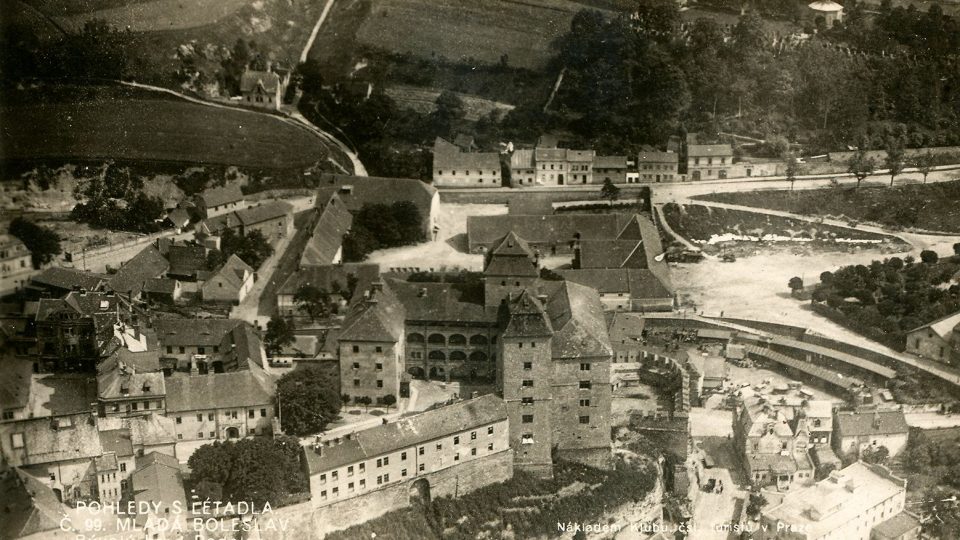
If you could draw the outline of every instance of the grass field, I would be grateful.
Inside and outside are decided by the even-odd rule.
[[[73,159],[95,160],[112,158],[120,160],[234,165],[259,169],[289,169],[305,167],[326,159],[329,153],[322,141],[309,132],[270,115],[200,105],[177,99],[156,99],[148,92],[119,92],[115,89],[105,88],[91,96],[88,88],[84,96],[71,100],[59,95],[56,99],[15,99],[7,102],[0,112],[3,121],[0,127],[0,157],[6,160]]]
[[[537,69],[543,67],[550,58],[552,41],[569,30],[571,20],[577,11],[587,6],[576,2],[560,0],[531,0],[520,2],[501,0],[378,0],[373,4],[356,37],[361,44],[385,49],[394,52],[406,52],[426,58],[439,56],[456,61],[472,59],[481,63],[494,64],[499,62],[502,55],[507,55],[510,66]]]
[[[891,189],[886,187],[865,187],[858,190],[847,188],[834,188],[791,192],[781,191],[715,194],[698,197],[707,200],[790,212],[797,214],[846,217],[854,220],[875,222],[886,226],[915,227],[920,229],[944,232],[960,232],[960,207],[956,204],[960,196],[960,182],[938,182],[929,184],[902,186]]]
[[[121,29],[127,28],[135,32],[176,30],[210,25],[236,12],[242,7],[253,4],[252,0],[86,0],[76,1],[54,0],[25,0],[32,6],[49,16],[67,31],[79,31],[87,21],[95,18],[105,20],[109,24]]]
[[[400,107],[407,108],[422,114],[429,114],[436,109],[436,99],[442,93],[438,90],[421,88],[404,85],[392,85],[386,88],[386,94],[396,101]],[[500,110],[504,114],[513,109],[512,105],[463,94],[459,94],[466,110],[465,119],[475,121],[488,115],[495,110]]]

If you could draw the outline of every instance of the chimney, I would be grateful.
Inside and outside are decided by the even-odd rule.
[[[322,457],[323,453],[323,445],[319,443],[314,443],[313,447],[314,451],[317,455]]]

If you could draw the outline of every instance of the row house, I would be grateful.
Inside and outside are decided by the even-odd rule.
[[[674,152],[650,151],[642,151],[638,153],[637,164],[637,180],[641,182],[650,183],[673,182],[682,181],[678,171],[678,154]]]
[[[0,285],[0,296],[4,296],[23,289],[29,282],[30,275],[34,273],[32,264],[31,253],[22,241],[10,234],[0,234]]]
[[[730,171],[733,166],[733,150],[729,144],[688,144],[687,149],[687,177],[693,181],[706,180],[727,179],[730,175]]]
[[[438,137],[435,141],[433,152],[433,185],[437,187],[500,187],[502,183],[500,159],[499,154],[495,152],[470,152],[464,151],[458,146]]]
[[[196,198],[196,205],[202,217],[205,219],[225,214],[246,208],[247,204],[238,183],[232,183],[219,187],[209,188],[200,193]]]

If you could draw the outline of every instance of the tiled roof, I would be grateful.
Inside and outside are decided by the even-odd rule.
[[[194,244],[176,244],[170,246],[167,255],[170,267],[168,272],[173,275],[187,277],[195,277],[197,271],[205,269],[206,264],[207,252],[206,248],[202,246]]]
[[[750,468],[754,471],[770,471],[775,474],[790,474],[796,472],[798,468],[797,464],[793,457],[789,455],[748,453],[747,457],[749,461]]]
[[[18,409],[28,406],[31,386],[32,366],[33,362],[27,359],[5,358],[4,363],[3,375],[0,379],[0,409]]]
[[[528,243],[511,230],[504,237],[494,244],[486,257],[486,263],[484,267],[484,275],[491,276],[516,276],[537,277],[539,273],[533,256],[534,254]]]
[[[202,375],[175,374],[166,378],[167,402],[167,413],[203,410],[260,406],[272,403],[275,392],[275,377],[259,368],[253,368],[248,370]]]
[[[465,292],[459,284],[443,283],[421,283],[390,279],[389,284],[404,308],[407,321],[454,321],[491,324],[496,322],[496,313],[489,313],[481,303],[464,299]]]
[[[223,265],[212,277],[219,277],[237,289],[240,289],[244,283],[244,276],[253,276],[254,270],[235,254],[232,254]]]
[[[153,324],[161,347],[170,346],[210,346],[219,345],[225,336],[238,325],[243,324],[243,321],[235,319],[156,319]]]
[[[190,220],[190,214],[185,208],[176,208],[168,213],[166,219],[177,227],[183,227],[189,224]]]
[[[95,470],[99,473],[101,472],[114,471],[118,469],[117,455],[114,453],[105,451],[103,454],[95,459]]]
[[[641,339],[643,331],[645,327],[645,320],[640,314],[616,311],[608,327],[608,332],[611,343],[615,346],[624,341],[629,342]]]
[[[133,258],[121,266],[107,284],[110,289],[119,293],[127,294],[132,292],[135,294],[140,292],[145,281],[162,276],[170,267],[168,262],[153,245],[148,245]]]
[[[608,294],[615,294],[620,293],[629,294],[631,298],[642,299],[657,299],[672,298],[673,294],[649,269],[628,269],[624,268],[604,269],[596,269],[582,269],[558,270],[558,273],[568,280],[595,289],[601,293]]]
[[[669,163],[676,164],[678,161],[678,154],[674,152],[644,151],[641,151],[638,155],[638,163]]]
[[[500,161],[499,154],[494,152],[463,152],[460,147],[437,136],[435,141],[433,153],[433,169],[470,169],[493,170],[500,171]]]
[[[119,457],[134,456],[133,442],[130,430],[126,428],[121,429],[101,430],[100,435],[101,446],[104,453],[112,452]]]
[[[586,287],[570,282],[541,282],[541,294],[546,292],[547,299],[545,307],[555,333],[552,340],[552,353],[554,358],[570,358],[596,356],[609,356],[612,352],[601,303],[596,292]]]
[[[246,226],[254,225],[266,221],[276,219],[280,217],[289,216],[292,212],[292,206],[288,203],[281,201],[272,201],[257,206],[249,207],[245,209],[239,210],[234,213],[242,224]]]
[[[275,92],[280,85],[280,79],[279,75],[273,72],[265,71],[257,71],[249,70],[242,73],[240,84],[240,89],[242,93],[251,92],[259,86],[262,86],[265,92],[271,93]]]
[[[502,337],[506,338],[515,337],[552,337],[554,330],[545,311],[545,307],[537,297],[530,292],[525,290],[520,296],[509,303],[509,315],[506,325],[502,331]]]
[[[56,288],[69,290],[76,286],[78,286],[89,291],[95,291],[104,283],[108,280],[109,276],[102,275],[71,268],[55,267],[49,267],[31,278],[31,282]]]
[[[132,444],[137,447],[150,447],[160,445],[170,445],[176,442],[175,420],[171,417],[167,417],[152,411],[148,414],[129,417],[115,417],[99,418],[98,423],[101,434],[105,431],[124,431],[128,433]]]
[[[921,523],[915,516],[908,514],[906,511],[902,511],[897,514],[874,526],[871,532],[873,538],[877,540],[898,540],[904,538],[908,538],[907,533],[919,530]]]
[[[909,332],[911,333],[928,328],[940,337],[949,341],[951,337],[952,332],[957,331],[957,327],[960,326],[960,311],[957,312],[914,329]]]
[[[845,411],[837,412],[836,418],[838,433],[841,437],[901,434],[906,435],[909,431],[903,411],[867,411],[859,412]]]
[[[403,330],[404,321],[406,317],[404,307],[387,285],[381,284],[380,291],[370,291],[369,297],[359,300],[347,316],[341,329],[339,340],[344,341],[398,342],[404,339]],[[357,291],[355,295],[364,293]]]
[[[535,169],[534,156],[534,151],[531,149],[518,149],[513,152],[510,159],[510,165],[511,169]]]
[[[627,165],[627,160],[626,156],[595,156],[593,161],[595,169],[626,169]]]
[[[634,240],[585,240],[580,243],[580,268],[647,268],[646,255],[642,245],[642,241]]]
[[[97,368],[98,373],[97,377],[98,393],[99,398],[104,399],[142,398],[151,399],[165,395],[165,383],[163,375],[159,370],[159,354],[157,350],[140,353],[133,353],[122,347],[109,357],[101,362]]]
[[[401,449],[424,443],[473,428],[479,428],[507,419],[506,406],[500,398],[492,395],[485,395],[472,399],[462,401],[436,409],[400,418],[395,421],[355,433],[340,443],[322,447],[322,455],[309,448],[305,450],[309,473],[313,475],[359,461],[383,455]]]
[[[178,501],[181,507],[186,507],[187,502],[182,479],[182,473],[176,460],[170,461],[170,456],[153,452],[137,461],[137,467],[130,479],[134,500],[138,502],[147,502],[159,504],[161,508],[158,512],[163,517]],[[177,516],[171,516],[171,520],[177,520]]]
[[[323,208],[321,214],[313,231],[303,250],[300,261],[301,267],[310,266],[332,264],[343,243],[343,237],[350,229],[353,217],[338,196],[334,195]]]
[[[222,205],[242,201],[244,196],[240,188],[239,184],[233,183],[220,187],[210,188],[205,190],[197,197],[201,207],[210,208]]]
[[[4,514],[0,522],[0,539],[33,538],[46,538],[45,532],[53,538],[61,531],[62,518],[66,516],[65,508],[58,500],[52,489],[38,479],[19,469],[13,468],[0,473],[0,508]],[[64,538],[69,536],[64,532]]]
[[[470,250],[483,246],[489,247],[512,231],[532,245],[564,245],[576,240],[575,235],[579,234],[581,240],[590,239],[614,239],[632,216],[628,214],[557,214],[553,215],[508,215],[468,216],[467,221],[467,231]]]
[[[143,292],[150,293],[172,295],[176,290],[177,280],[166,278],[154,278],[144,282]]]
[[[102,453],[101,445],[95,417],[88,413],[83,413],[53,418],[42,418],[17,421],[17,431],[24,433],[24,446],[23,453],[6,456],[10,465],[17,466],[25,466],[83,459],[94,459]]]
[[[25,411],[28,417],[38,418],[74,414],[91,411],[92,406],[97,400],[97,389],[96,378],[87,375],[73,374],[38,374],[33,376],[30,382],[29,402]]]
[[[733,151],[731,146],[727,144],[718,144],[706,145],[690,144],[688,146],[687,153],[688,157],[716,157],[720,156],[725,157],[729,157],[733,155]]]

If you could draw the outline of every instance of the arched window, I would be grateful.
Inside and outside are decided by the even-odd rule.
[[[407,338],[407,342],[413,344],[423,344],[425,340],[424,336],[419,333],[410,333]]]
[[[466,337],[461,334],[454,334],[449,337],[448,341],[449,345],[453,346],[458,345],[465,345],[467,342]]]
[[[475,351],[470,354],[470,360],[476,362],[483,362],[487,360],[487,355],[480,351]]]
[[[470,344],[474,346],[487,346],[488,340],[486,336],[477,334],[471,337],[470,340]]]
[[[467,355],[462,351],[454,351],[450,353],[449,359],[452,361],[463,361],[467,359]]]
[[[431,351],[427,357],[431,360],[437,360],[442,361],[446,359],[446,355],[441,351]]]
[[[428,343],[432,345],[445,345],[446,341],[445,337],[441,334],[435,333],[428,336]]]

